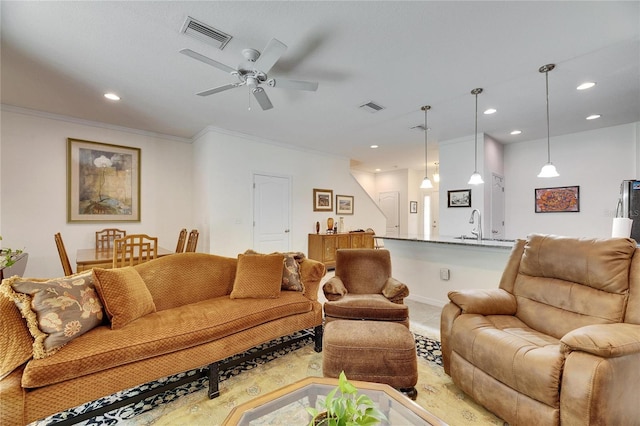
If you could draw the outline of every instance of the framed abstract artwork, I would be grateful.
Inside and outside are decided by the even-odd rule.
[[[535,213],[541,213],[566,212],[579,212],[579,186],[568,186],[564,187],[540,188],[535,188]]]
[[[140,163],[141,149],[69,138],[67,142],[67,218],[68,222],[133,222],[140,221]]]

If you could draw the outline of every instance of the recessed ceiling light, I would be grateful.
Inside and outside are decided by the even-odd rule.
[[[600,118],[602,116],[599,114],[595,114],[591,115],[585,118],[588,120],[592,120]]]
[[[378,145],[371,145],[370,148],[375,149],[379,147]]]
[[[518,135],[522,134],[522,131],[520,130],[514,130],[509,133],[512,135]]]
[[[120,100],[120,97],[114,93],[105,93],[104,96],[105,98],[116,101]]]
[[[382,170],[380,168],[376,168],[375,170],[376,172],[380,172]]]
[[[485,116],[486,115],[488,115],[493,114],[497,112],[497,110],[493,108],[490,108],[484,111]]]
[[[580,90],[585,90],[593,87],[597,84],[594,82],[585,82],[581,84],[575,89]]]

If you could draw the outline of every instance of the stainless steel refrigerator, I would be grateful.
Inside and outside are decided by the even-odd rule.
[[[621,197],[621,216],[632,219],[633,220],[631,232],[631,236],[636,242],[640,243],[640,180],[625,180],[622,182],[620,191]]]

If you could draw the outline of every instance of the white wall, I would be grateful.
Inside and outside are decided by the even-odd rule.
[[[0,147],[2,151],[1,166],[1,199],[0,228],[4,247],[23,248],[30,254],[25,276],[42,277],[61,276],[62,269],[54,241],[54,233],[61,232],[74,271],[76,249],[93,247],[96,231],[106,227],[119,227],[131,233],[146,233],[157,236],[161,246],[174,250],[180,228],[193,226],[191,179],[191,145],[181,140],[94,123],[29,111],[3,107],[1,120]],[[66,167],[67,157],[67,137],[141,148],[141,223],[67,223]]]
[[[551,138],[551,158],[561,176],[554,178],[536,178],[546,159],[546,139],[523,143],[505,145],[506,238],[521,238],[532,232],[557,234],[570,236],[603,237],[610,236],[621,180],[640,178],[636,173],[637,166],[638,124],[629,124]],[[580,213],[535,213],[534,188],[569,186],[580,185]]]
[[[336,219],[335,206],[332,213],[313,211],[313,188],[332,189],[335,203],[335,195],[354,195],[354,215],[345,215],[344,219],[346,230],[372,227],[377,234],[384,234],[385,218],[366,192],[349,171],[349,159],[320,153],[300,150],[252,137],[226,132],[211,128],[199,135],[194,142],[195,188],[208,191],[195,202],[199,226],[208,231],[202,237],[202,247],[213,253],[229,256],[235,256],[253,246],[253,219],[252,176],[257,172],[290,177],[292,182],[291,250],[308,252],[308,233],[314,233],[316,220],[325,225],[328,217]]]

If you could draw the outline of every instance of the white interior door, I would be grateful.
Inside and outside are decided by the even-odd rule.
[[[290,240],[290,179],[286,177],[254,174],[254,250],[262,253],[281,252],[289,252]]]
[[[394,236],[396,237],[400,235],[399,216],[399,192],[383,192],[379,194],[379,206],[386,218],[386,236]]]
[[[496,174],[492,173],[491,204],[491,238],[498,239],[505,239],[505,222],[504,224],[505,216],[505,205],[504,182],[504,177]]]

